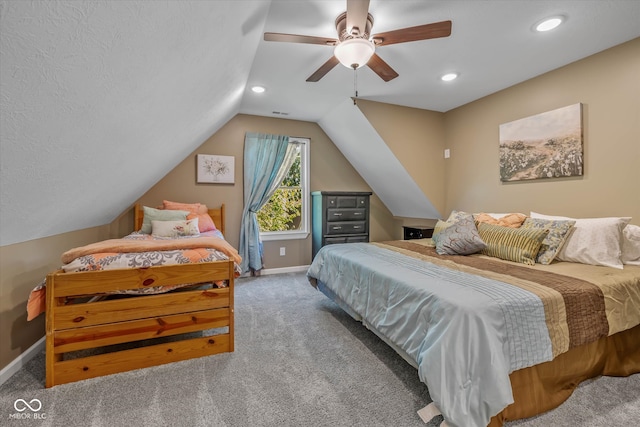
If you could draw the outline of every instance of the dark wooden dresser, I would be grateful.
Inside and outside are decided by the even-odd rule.
[[[312,193],[312,238],[313,258],[321,247],[330,244],[364,242],[369,242],[369,199],[372,192],[347,192],[317,191]]]

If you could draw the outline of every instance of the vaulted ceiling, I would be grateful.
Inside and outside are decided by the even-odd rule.
[[[600,51],[640,36],[640,2],[623,0],[483,1],[371,0],[369,9],[374,18],[373,34],[447,19],[453,22],[451,37],[379,47],[377,53],[400,74],[398,78],[386,83],[366,67],[355,72],[339,65],[316,84],[304,81],[333,54],[330,46],[268,42],[262,40],[265,31],[336,38],[334,19],[345,10],[345,0],[169,1],[31,1],[0,0],[0,246],[112,222],[119,214],[237,113],[243,113],[329,123],[328,116],[354,93],[354,76],[361,98],[443,112]],[[553,15],[564,15],[566,23],[552,32],[537,35],[531,28],[538,20]],[[438,78],[446,72],[458,72],[459,79],[445,84]],[[258,96],[248,89],[256,83],[268,89]],[[340,135],[339,127],[324,132]],[[67,212],[83,212],[72,218]]]

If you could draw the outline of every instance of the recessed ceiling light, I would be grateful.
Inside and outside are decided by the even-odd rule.
[[[450,73],[443,75],[441,78],[441,80],[446,81],[450,81],[455,80],[458,76],[458,74],[454,73]]]
[[[257,86],[254,86],[250,89],[255,93],[262,93],[266,91],[265,87],[255,85]]]
[[[565,17],[559,16],[552,16],[554,17],[547,18],[539,22],[535,26],[535,30],[539,32],[545,32],[554,29],[560,25],[563,21]]]

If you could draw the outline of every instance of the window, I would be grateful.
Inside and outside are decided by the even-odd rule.
[[[296,157],[283,181],[267,203],[263,206],[257,214],[258,223],[261,231],[260,236],[263,241],[276,240],[301,239],[306,238],[309,233],[308,219],[309,215],[309,146],[310,140],[306,138],[296,138],[290,137],[288,142],[296,144]]]

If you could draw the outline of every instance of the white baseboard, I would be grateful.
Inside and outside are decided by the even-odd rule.
[[[278,268],[268,269],[263,269],[261,272],[262,275],[266,275],[286,273],[291,273],[306,272],[310,266],[308,265],[301,265],[303,266],[298,266]]]
[[[4,384],[8,379],[26,365],[26,363],[34,357],[40,352],[44,350],[45,346],[46,337],[43,337],[35,343],[19,356],[11,362],[4,368],[0,372],[0,385]]]
[[[275,274],[292,273],[305,272],[309,269],[309,265],[303,265],[301,266],[297,266],[277,268],[268,269],[264,269],[260,271],[261,275],[271,275]],[[239,277],[251,277],[250,272],[246,272]]]

